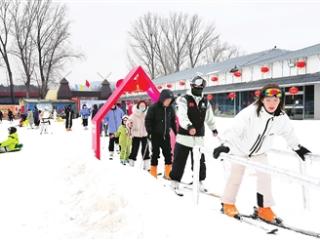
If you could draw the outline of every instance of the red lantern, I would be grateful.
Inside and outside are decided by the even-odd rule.
[[[213,95],[212,94],[208,94],[207,96],[207,100],[211,101],[213,99]]]
[[[172,88],[172,84],[167,84],[167,88]]]
[[[218,77],[216,76],[212,76],[211,79],[211,81],[218,81]]]
[[[241,77],[241,75],[242,75],[240,71],[237,71],[232,74],[236,77]]]
[[[297,68],[304,68],[306,66],[306,62],[303,60],[299,60],[301,61],[297,61],[295,65],[296,65]]]
[[[254,93],[255,96],[258,97],[259,97],[261,93],[260,90],[256,90]]]
[[[235,92],[231,92],[228,94],[228,98],[232,100],[236,98],[236,93]]]
[[[179,83],[180,86],[184,86],[185,85],[185,81],[184,80],[180,80]]]
[[[118,88],[120,86],[123,81],[123,79],[119,79],[116,83],[116,88]]]
[[[260,69],[262,73],[266,73],[269,72],[269,67],[267,66],[262,66]]]
[[[162,86],[160,85],[156,87],[158,88],[157,89],[161,90],[162,88]]]
[[[300,90],[296,87],[290,87],[289,89],[289,93],[292,95],[296,95],[299,91]]]

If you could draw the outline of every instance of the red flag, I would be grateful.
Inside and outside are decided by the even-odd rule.
[[[86,79],[85,86],[89,88],[90,86],[90,82],[87,80]]]

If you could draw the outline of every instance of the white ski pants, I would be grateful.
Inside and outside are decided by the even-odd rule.
[[[232,164],[230,174],[227,180],[223,196],[222,197],[222,203],[235,204],[238,191],[240,187],[245,170],[246,167],[240,164]],[[260,197],[261,202],[261,195],[263,200],[263,207],[269,207],[273,205],[274,201],[272,196],[271,185],[271,176],[267,173],[256,171],[257,183],[257,192]],[[264,164],[268,164],[267,154],[260,154],[262,155],[253,156],[247,159],[250,161],[254,161],[259,162]]]

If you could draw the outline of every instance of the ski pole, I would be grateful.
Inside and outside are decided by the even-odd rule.
[[[193,148],[191,151],[191,159],[193,163],[193,193],[194,205],[197,206],[199,202],[199,188],[200,182],[199,184],[200,166],[200,162],[201,154],[199,154],[200,152],[200,148],[199,146],[195,146],[195,137],[193,136],[194,147]],[[195,154],[196,156],[193,155]]]

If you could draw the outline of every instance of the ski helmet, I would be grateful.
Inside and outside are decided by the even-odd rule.
[[[9,134],[13,134],[13,133],[17,132],[17,129],[14,127],[10,127],[8,128]]]
[[[190,85],[193,88],[203,88],[201,89],[205,88],[207,83],[205,79],[201,76],[199,75],[197,75],[191,80]]]

